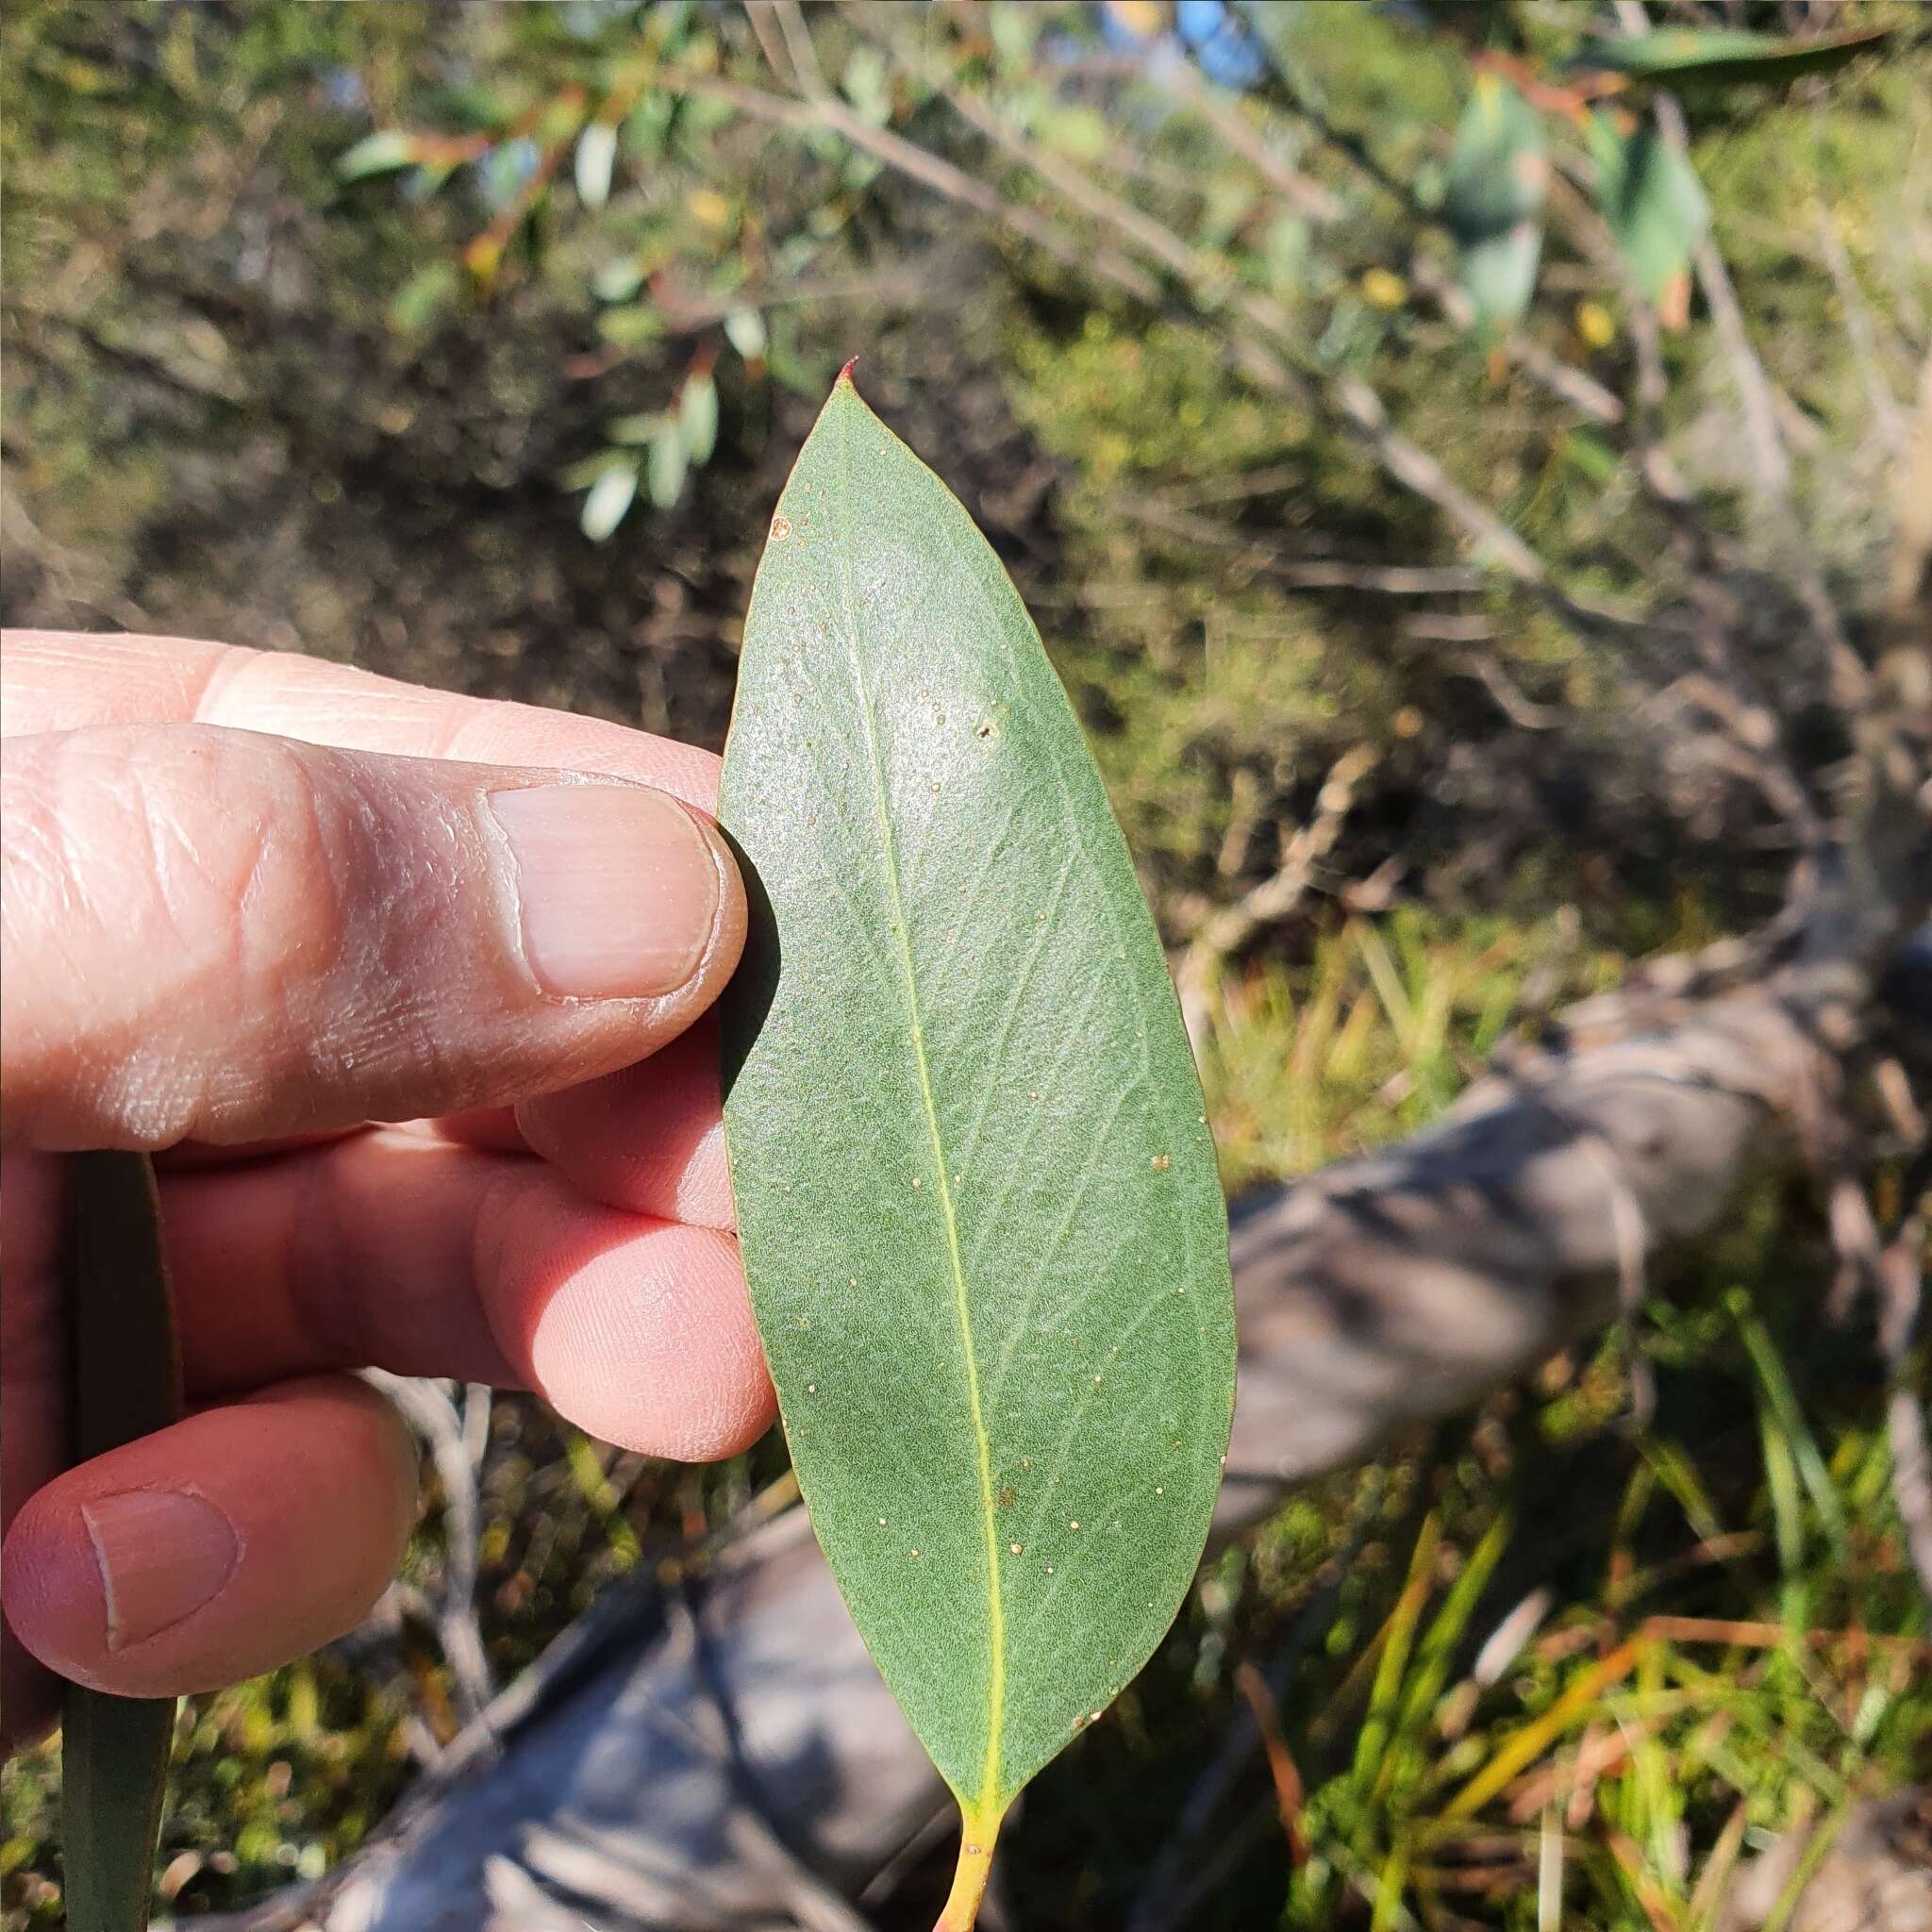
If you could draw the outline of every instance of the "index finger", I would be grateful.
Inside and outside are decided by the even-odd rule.
[[[429,690],[350,667],[290,653],[258,651],[205,641],[131,634],[92,634],[21,629],[0,632],[0,736],[110,725],[200,723],[269,733],[319,744],[415,757],[579,770],[648,783],[708,813],[715,809],[719,762],[711,753],[609,722],[534,706]]]

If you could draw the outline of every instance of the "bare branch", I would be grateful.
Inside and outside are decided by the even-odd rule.
[[[1137,299],[1153,303],[1158,297],[1158,283],[1116,252],[1084,245],[1051,224],[1007,203],[997,191],[928,151],[889,130],[873,126],[834,95],[813,102],[788,99],[710,75],[667,66],[662,72],[663,83],[672,90],[720,99],[754,116],[798,128],[828,125],[859,147],[938,192],[994,219],[1074,270],[1100,275]]]
[[[1177,53],[1162,53],[1154,65],[1153,77],[1183,100],[1190,108],[1204,119],[1228,148],[1246,160],[1307,219],[1325,225],[1341,220],[1346,211],[1341,202],[1325,188],[1283,160],[1227,92],[1208,81],[1190,59]]]
[[[1482,683],[1506,717],[1520,728],[1537,731],[1549,731],[1568,720],[1570,713],[1563,708],[1541,704],[1529,699],[1507,674],[1491,653],[1471,651],[1459,659],[1460,666]]]
[[[1334,849],[1353,807],[1357,791],[1378,758],[1369,746],[1357,746],[1336,760],[1318,796],[1316,816],[1285,841],[1282,863],[1271,876],[1246,892],[1235,904],[1209,914],[1186,949],[1174,974],[1184,1019],[1197,1053],[1205,1041],[1208,1024],[1208,991],[1225,958],[1250,942],[1263,929],[1291,916],[1308,892],[1320,862]]]
[[[830,92],[819,63],[809,30],[797,0],[767,0],[775,12],[800,89],[809,99],[822,100]]]
[[[1888,450],[1896,458],[1906,448],[1907,422],[1881,367],[1870,309],[1863,297],[1838,221],[1822,192],[1817,201],[1817,221],[1822,253],[1843,313],[1847,336],[1858,366],[1874,425]]]
[[[496,1688],[481,1636],[475,1602],[481,1530],[478,1499],[478,1450],[473,1446],[479,1432],[487,1443],[488,1389],[473,1390],[460,1417],[449,1395],[436,1382],[371,1369],[364,1375],[394,1404],[426,1445],[441,1493],[444,1512],[444,1577],[434,1618],[456,1691],[453,1700],[461,1723],[471,1724],[488,1705]]]
[[[745,0],[744,11],[748,22],[769,66],[781,84],[794,89],[799,85],[798,78],[780,41],[774,32],[774,18],[771,0]]]

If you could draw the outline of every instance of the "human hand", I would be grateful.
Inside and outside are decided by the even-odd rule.
[[[50,1669],[104,1691],[158,1696],[205,1690],[259,1672],[342,1633],[386,1587],[416,1510],[415,1452],[398,1420],[352,1367],[533,1388],[576,1425],[633,1450],[694,1461],[736,1453],[765,1429],[774,1407],[744,1293],[723,1140],[710,1007],[740,958],[746,912],[740,875],[710,824],[717,760],[670,741],[569,714],[442,694],[302,658],[175,640],[15,632],[0,653],[0,1395],[1,1737],[10,1748],[42,1731],[56,1709]],[[62,1152],[108,1147],[155,1152],[191,1413],[184,1422],[75,1468],[66,1468],[67,1356],[57,1257]]]

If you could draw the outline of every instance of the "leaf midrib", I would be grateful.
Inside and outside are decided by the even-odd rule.
[[[858,617],[851,575],[851,432],[849,425],[842,441],[841,574],[848,653],[864,731],[886,875],[906,993],[910,1041],[936,1172],[936,1187],[946,1236],[956,1314],[965,1365],[969,1412],[974,1438],[987,1570],[990,1657],[987,1706],[987,1741],[976,1807],[983,1817],[997,1815],[1006,1669],[1005,1627],[991,1446],[985,1421],[958,1221],[924,1040],[908,920],[902,891],[874,715],[858,648]]]

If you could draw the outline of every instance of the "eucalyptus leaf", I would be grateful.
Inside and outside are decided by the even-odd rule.
[[[392,325],[408,334],[426,328],[461,290],[461,279],[455,262],[441,257],[414,271],[394,293],[388,311]]]
[[[621,445],[642,447],[664,428],[670,420],[663,410],[627,413],[612,419],[605,426],[605,433],[611,442]]]
[[[358,142],[338,158],[334,169],[345,183],[409,167],[417,158],[418,142],[406,130],[389,129],[370,134]]]
[[[1861,53],[1876,50],[1893,36],[1889,26],[1795,40],[1750,29],[1669,27],[1625,38],[1596,40],[1574,58],[1572,66],[1620,73],[1635,79],[1662,81],[1674,86],[1748,82],[1773,84],[1841,67]]]
[[[642,285],[645,274],[644,264],[635,256],[614,258],[600,266],[591,279],[592,291],[600,302],[616,304],[628,301]]]
[[[959,1871],[942,1928],[971,1924],[999,1824],[1015,1795],[1139,1672],[1184,1600],[1203,1548],[1231,1422],[1235,1343],[1224,1208],[1202,1099],[1159,941],[1078,724],[1012,584],[960,504],[859,399],[846,374],[836,385],[783,492],[753,591],[721,792],[721,822],[741,848],[758,913],[725,1013],[725,1122],[745,1266],[799,1480],[820,1541],[873,1657],[959,1802],[964,1824]]]
[[[650,440],[645,459],[645,484],[650,502],[659,509],[668,508],[675,505],[683,491],[690,460],[681,431],[676,425],[668,425]]]
[[[1548,174],[1545,134],[1540,116],[1516,90],[1492,75],[1479,74],[1453,145],[1443,212],[1459,246],[1459,276],[1482,321],[1512,325],[1525,310],[1535,287],[1541,240],[1540,217]]]
[[[733,310],[724,317],[723,325],[726,338],[742,359],[751,362],[761,360],[765,356],[767,345],[767,334],[761,315],[757,309],[748,308]]]
[[[634,348],[663,336],[666,325],[658,311],[648,304],[628,304],[604,310],[597,318],[598,332],[607,341],[619,348]]]
[[[603,208],[608,200],[618,142],[617,127],[608,123],[595,120],[584,127],[575,146],[574,167],[575,182],[581,204],[590,210]]]
[[[694,373],[688,377],[679,395],[678,420],[683,447],[691,462],[700,467],[708,461],[715,449],[719,417],[719,404],[715,382],[708,373]]]
[[[631,507],[639,484],[638,464],[634,460],[614,462],[601,471],[588,491],[580,515],[581,532],[593,542],[603,542],[614,532]]]
[[[1601,112],[1591,116],[1588,136],[1597,169],[1597,202],[1645,297],[1656,304],[1673,280],[1686,272],[1691,251],[1704,232],[1708,219],[1707,204],[1691,162],[1663,139],[1654,123],[1644,123],[1625,139]]]
[[[91,1152],[70,1157],[63,1282],[73,1335],[72,1446],[76,1462],[92,1458],[178,1420],[182,1412],[181,1376],[152,1164],[142,1153]],[[142,1932],[148,1923],[153,1870],[175,1709],[174,1699],[121,1698],[71,1684],[64,1690],[61,1726],[64,1902],[70,1932]]]

